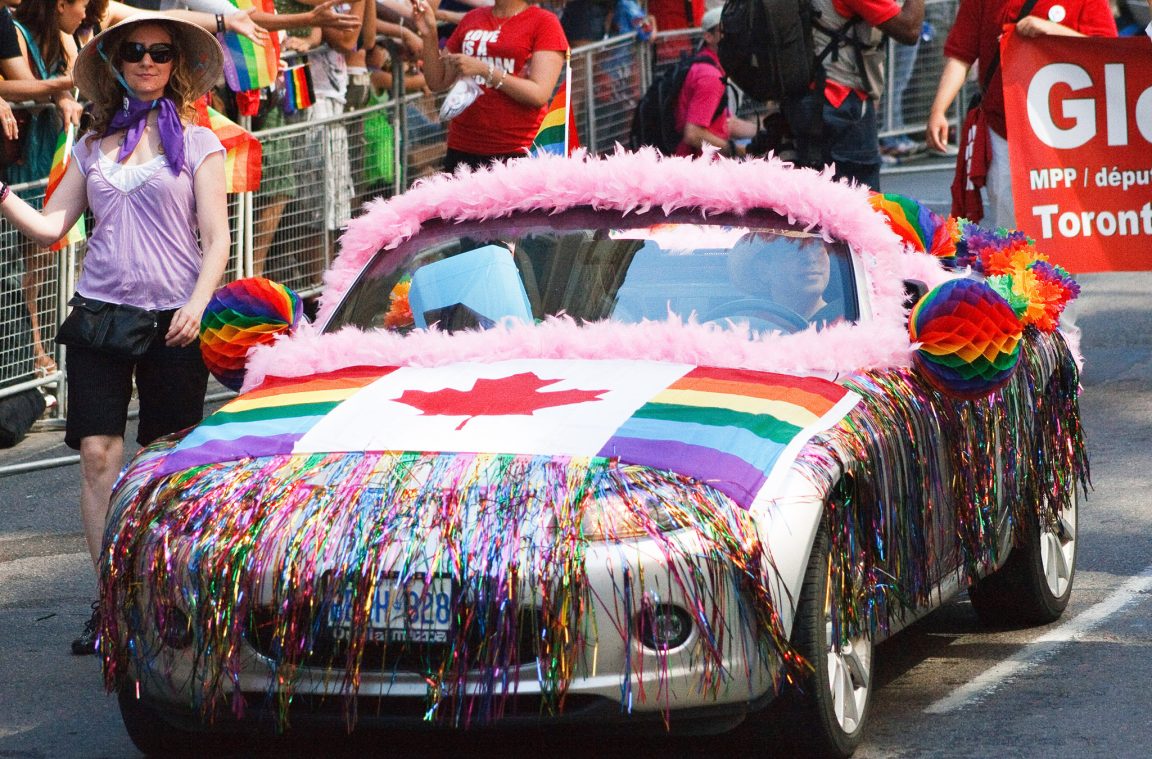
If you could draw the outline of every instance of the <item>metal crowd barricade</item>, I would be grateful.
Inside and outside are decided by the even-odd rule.
[[[956,17],[960,0],[926,0],[924,30],[918,43],[914,47],[890,42],[887,53],[885,90],[879,107],[881,136],[907,135],[917,140],[922,140],[928,115],[944,65],[944,43]],[[950,110],[950,120],[958,126],[958,118],[966,111],[967,93],[962,91]]]
[[[402,62],[396,54],[393,58],[394,91],[387,102],[324,120],[308,121],[256,132],[265,152],[264,177],[260,191],[230,197],[228,214],[234,241],[227,279],[258,274],[283,282],[307,297],[320,292],[322,273],[334,256],[341,227],[368,200],[397,193],[441,169],[445,148],[445,126],[437,117],[444,95],[404,94]],[[0,397],[43,384],[58,383],[62,414],[67,409],[63,374],[36,377],[25,299],[35,300],[42,347],[61,366],[63,357],[54,342],[56,325],[65,317],[84,243],[56,254],[39,253],[4,221],[0,226]],[[683,54],[690,54],[699,42],[699,29],[659,32],[649,41],[638,41],[633,34],[611,37],[571,51],[571,92],[580,144],[592,153],[609,152],[627,141],[633,108],[656,74]],[[959,0],[927,0],[926,18],[934,34],[921,42],[914,56],[899,65],[896,56],[909,52],[894,43],[888,51],[888,88],[880,105],[881,135],[921,134],[943,65],[942,46],[953,21]],[[12,188],[27,198],[42,197],[46,181]],[[894,67],[909,64],[912,72],[899,96]],[[741,115],[756,115],[766,105],[744,100]],[[964,108],[958,101],[951,115],[954,124]]]
[[[74,251],[70,248],[55,252],[40,248],[26,239],[7,220],[0,223],[0,398],[31,388],[61,382],[62,372],[37,373],[34,361],[38,349],[61,365],[54,341],[58,316],[65,307],[74,268]],[[47,179],[41,181],[12,185],[12,192],[35,204],[42,203]]]
[[[650,80],[648,48],[645,44],[636,42],[634,33],[609,38],[574,50],[571,57],[572,87],[572,101],[576,114],[576,122],[580,143],[592,153],[613,152],[617,143],[626,144],[635,105]]]

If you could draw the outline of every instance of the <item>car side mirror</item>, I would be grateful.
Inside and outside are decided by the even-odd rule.
[[[903,305],[904,310],[909,310],[925,296],[929,290],[928,286],[922,281],[918,280],[906,279],[903,283],[905,294]]]

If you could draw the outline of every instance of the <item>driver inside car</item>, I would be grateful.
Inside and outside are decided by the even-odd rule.
[[[750,296],[735,303],[727,316],[733,317],[744,316],[786,328],[790,331],[798,331],[814,325],[819,329],[842,320],[844,316],[844,304],[839,300],[828,297],[831,268],[829,256],[822,239],[818,236],[792,232],[778,232],[770,235],[751,233],[735,245],[729,255],[728,266],[730,279],[736,288]]]

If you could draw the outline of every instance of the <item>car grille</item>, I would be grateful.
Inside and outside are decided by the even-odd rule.
[[[405,717],[423,720],[427,716],[428,706],[427,700],[422,698],[365,696],[358,696],[356,700],[358,719],[370,719],[374,716]],[[486,717],[474,715],[473,719],[479,724],[484,724],[494,719],[517,717],[539,717],[557,714],[557,704],[551,699],[533,694],[510,694],[499,703],[499,714]],[[292,698],[293,715],[334,715],[344,719],[347,712],[347,703],[342,696],[322,696],[310,694],[297,694]],[[563,714],[569,718],[604,708],[607,700],[603,697],[585,694],[567,694],[563,702]]]

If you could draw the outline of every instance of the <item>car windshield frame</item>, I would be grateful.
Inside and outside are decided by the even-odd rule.
[[[322,330],[331,333],[348,325],[405,332],[427,325],[450,331],[489,326],[510,316],[528,322],[563,314],[579,322],[667,320],[672,314],[684,320],[747,324],[757,333],[771,331],[795,332],[812,324],[819,329],[836,322],[861,320],[861,283],[857,265],[846,242],[824,240],[820,235],[767,210],[706,216],[695,210],[623,214],[581,207],[554,214],[536,210],[482,221],[447,222],[436,218],[423,225],[418,233],[391,250],[381,250],[365,265]],[[755,253],[743,253],[738,264],[736,251],[766,250],[765,239],[779,247],[799,248],[816,241],[830,263],[829,302],[821,313],[798,316],[792,310],[762,303],[750,286]],[[429,276],[412,288],[411,279],[431,272],[433,261],[448,274],[441,281],[467,282],[474,295],[449,305],[427,298]],[[558,236],[550,251],[536,242]],[[697,236],[694,242],[684,242],[687,233]],[[684,276],[661,280],[673,271]],[[718,247],[699,246],[712,239]],[[675,258],[676,268],[665,265]]]

